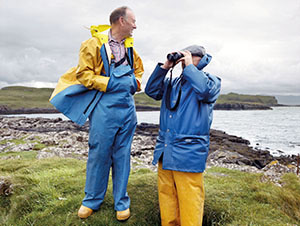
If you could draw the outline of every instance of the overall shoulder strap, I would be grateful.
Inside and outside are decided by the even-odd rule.
[[[128,49],[127,47],[127,54],[125,54],[127,58],[127,60],[132,69],[133,69],[133,63],[134,59],[133,54],[133,47],[129,47]]]
[[[182,87],[181,80],[180,83],[179,92],[174,106],[172,108],[171,104],[171,100],[172,84],[172,75],[173,67],[170,72],[170,79],[168,84],[165,98],[166,98],[165,102],[167,109],[171,111],[175,111],[178,106],[180,102],[182,89],[181,85]]]
[[[107,56],[106,56],[108,60],[109,66],[111,64],[111,60],[112,52],[110,47],[108,43],[103,44],[105,45]]]
[[[110,67],[111,55],[111,51],[109,47],[110,46],[106,47],[106,44],[103,44],[100,49],[101,59],[102,57],[103,64],[106,74],[106,76],[109,76],[110,74]]]
[[[124,43],[125,47],[127,50],[127,60],[132,69],[133,69],[133,64],[134,60],[133,53],[133,49],[134,39],[132,37],[128,37],[128,39],[127,37]]]

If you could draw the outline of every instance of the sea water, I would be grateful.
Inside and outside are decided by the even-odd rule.
[[[227,134],[239,136],[250,141],[252,147],[270,151],[274,155],[286,154],[284,155],[300,154],[300,107],[273,107],[272,110],[233,110],[229,111],[221,110],[215,110],[212,127],[214,129],[225,131]],[[138,123],[143,123],[141,122],[159,124],[159,111],[152,111],[150,112],[137,112]],[[33,114],[29,115],[13,115],[16,116],[36,117],[55,118],[60,117],[65,120],[67,120],[67,118],[61,114]]]
[[[255,148],[266,150],[269,150],[273,155],[277,155],[286,154],[284,155],[300,154],[300,107],[273,107],[272,110],[233,110],[229,111],[225,110],[215,110],[213,119],[212,128],[215,129],[225,131],[227,134],[239,136],[250,141],[250,145]],[[159,123],[159,112],[138,112],[138,120],[139,122]]]

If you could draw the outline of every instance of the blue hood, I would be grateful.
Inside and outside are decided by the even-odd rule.
[[[205,54],[201,59],[197,66],[198,69],[201,70],[209,64],[212,58],[212,56],[208,54]]]

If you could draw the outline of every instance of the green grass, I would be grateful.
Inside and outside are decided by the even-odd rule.
[[[20,156],[20,158],[27,159],[34,159],[37,155],[38,154],[37,151],[29,151],[17,152],[13,152],[7,151],[9,152],[3,152],[1,153],[0,151],[0,160],[2,157],[6,157],[17,158],[15,157]],[[1,173],[0,175],[1,177]]]
[[[132,217],[126,222],[121,223],[116,220],[113,208],[112,183],[110,181],[104,202],[99,210],[86,220],[82,220],[77,217],[77,211],[84,195],[85,169],[86,165],[85,161],[73,159],[52,158],[39,160],[35,159],[35,151],[19,153],[21,159],[14,159],[0,160],[0,176],[9,179],[14,186],[14,193],[9,196],[0,196],[0,225],[6,226],[11,225],[139,225],[160,225],[157,191],[157,174],[145,169],[141,169],[131,173],[129,180],[128,191],[131,201],[131,207]],[[295,175],[287,174],[282,179],[283,187],[278,187],[270,183],[260,183],[261,174],[253,174],[220,168],[211,168],[205,172],[205,189],[206,193],[204,225],[299,225],[300,219],[300,181]],[[6,153],[6,155],[14,155],[17,153]]]
[[[35,140],[29,141],[23,140],[27,137],[25,136],[18,139],[13,139],[1,140],[0,142],[0,146],[1,144],[4,145],[10,143],[7,147],[3,148],[0,151],[0,158],[3,155],[8,155],[6,154],[10,152],[3,152],[6,150],[9,148],[10,148],[11,144],[17,145],[22,144],[31,143],[35,143],[32,149],[36,151],[41,150],[46,147],[48,147],[47,145],[40,143],[39,138],[40,137],[36,137]],[[16,152],[16,155],[22,155],[27,152]],[[2,150],[2,154],[1,152]]]
[[[86,220],[82,220],[77,217],[77,212],[84,194],[85,170],[85,162],[73,159],[61,159],[57,158],[40,160],[28,159],[24,159],[18,160],[0,160],[0,175],[9,178],[14,185],[14,193],[10,196],[6,197],[0,196],[0,225],[81,225],[84,223],[86,225],[159,225],[159,215],[156,186],[156,175],[147,170],[143,170],[135,172],[131,175],[128,187],[128,193],[130,194],[132,203],[131,207],[132,213],[132,217],[124,224],[118,222],[115,218],[115,212],[113,208],[112,186],[110,181],[106,197],[101,209]]]
[[[48,101],[53,90],[54,89],[48,88],[36,88],[17,86],[13,86],[11,87],[6,87],[1,89],[0,92],[0,106],[3,105],[8,107],[12,109],[27,108],[54,108],[50,102]]]
[[[24,140],[25,137],[18,139],[3,140],[0,141],[0,144],[5,144],[9,142],[15,144],[16,145],[21,144],[25,144],[27,141]]]
[[[161,106],[161,101],[157,101],[153,99],[148,96],[143,92],[139,93],[138,93],[134,95],[136,105],[144,106],[159,107]]]
[[[216,103],[219,104],[225,104],[223,103],[231,104],[238,103],[251,104],[262,105],[273,106],[278,104],[277,99],[273,96],[253,95],[246,95],[234,93],[227,93],[229,94],[221,95],[219,97]]]
[[[300,184],[299,180],[295,175],[289,174],[285,175],[282,179],[282,183],[286,184],[281,188],[271,183],[260,183],[261,174],[252,174],[220,168],[214,168],[213,171],[209,170],[205,178],[206,192],[207,199],[205,204],[206,210],[206,218],[211,220],[212,225],[277,225],[300,225]]]

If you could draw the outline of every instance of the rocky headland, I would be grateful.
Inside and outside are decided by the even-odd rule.
[[[54,119],[40,118],[12,117],[0,117],[0,154],[0,159],[22,158],[21,152],[28,151],[36,151],[38,159],[53,157],[70,158],[74,158],[86,160],[88,155],[88,131],[89,127],[88,123],[81,127],[70,121],[66,121],[59,118]],[[222,131],[214,130],[210,130],[210,150],[207,163],[207,167],[217,166],[249,172],[263,173],[265,180],[272,181],[280,186],[281,174],[291,172],[296,174],[297,168],[297,156],[284,156],[276,157],[271,155],[269,151],[265,150],[255,149],[249,146],[249,141],[240,137],[229,135]],[[147,168],[155,171],[156,167],[151,164],[157,136],[159,125],[142,123],[138,125],[133,139],[131,155],[132,169]]]

